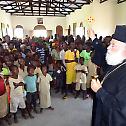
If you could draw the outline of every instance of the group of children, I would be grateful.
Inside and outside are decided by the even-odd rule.
[[[36,68],[33,65],[25,66],[25,61],[23,58],[19,59],[18,58],[19,64],[19,66],[15,65],[11,65],[11,66],[9,70],[10,74],[9,76],[3,74],[7,72],[7,65],[5,68],[0,60],[0,62],[2,69],[1,73],[0,74],[1,79],[5,85],[6,87],[7,85],[9,86],[8,90],[6,89],[3,90],[7,90],[3,93],[7,93],[6,92],[9,94],[7,96],[9,97],[8,102],[5,103],[3,107],[2,105],[3,109],[8,109],[9,109],[7,113],[7,110],[6,110],[6,114],[4,115],[5,111],[4,114],[2,111],[2,116],[0,117],[5,117],[3,116],[7,115],[7,121],[9,117],[10,119],[10,115],[14,117],[14,122],[17,123],[18,121],[17,115],[18,107],[21,111],[22,117],[25,119],[29,118],[27,117],[34,118],[33,113],[32,115],[32,110],[36,113],[41,113],[44,108],[48,109],[53,110],[55,109],[51,106],[50,87],[50,82],[52,81],[52,77],[47,73],[47,69],[46,65],[43,65],[41,69],[40,68]],[[40,109],[38,112],[37,105],[37,101],[39,99],[40,105]],[[0,102],[4,102],[6,100],[7,102],[7,98],[5,99],[1,99],[0,97]],[[35,73],[38,71],[40,71],[39,73]],[[4,94],[0,95],[2,96]],[[1,91],[2,92],[2,88]]]
[[[0,102],[3,102],[4,104],[3,108],[9,108],[3,116],[0,116],[0,118],[4,117],[6,114],[7,120],[10,115],[14,117],[14,122],[17,123],[18,121],[17,115],[18,107],[21,111],[22,117],[25,119],[29,118],[34,118],[32,110],[36,113],[40,113],[45,109],[54,110],[54,109],[51,104],[50,85],[51,82],[54,85],[55,93],[62,92],[60,93],[65,94],[69,92],[69,89],[67,89],[67,72],[71,71],[71,64],[68,70],[67,68],[62,60],[53,60],[55,59],[50,60],[51,58],[52,57],[47,57],[49,61],[45,64],[41,64],[40,59],[38,53],[34,52],[31,47],[28,49],[22,50],[24,49],[18,50],[12,48],[8,50],[3,50],[5,51],[1,52],[2,46],[0,46],[0,52],[1,56],[0,65],[0,78],[4,80],[4,84],[6,88],[4,93],[2,94],[0,98]],[[83,94],[83,99],[87,99],[87,83],[93,73],[91,75],[88,67],[91,67],[91,58],[90,61],[90,66],[84,64],[85,59],[83,58],[85,57],[81,57],[77,60],[76,64],[73,69],[76,73],[75,85],[71,85],[73,86],[71,91],[75,93],[75,98],[77,98],[82,90]],[[6,98],[2,99],[1,97],[5,97],[6,96],[2,95],[6,93],[8,97],[8,102],[4,102]],[[63,59],[66,63],[65,54],[67,52],[64,52],[64,59]],[[39,112],[37,104],[39,100]],[[95,69],[90,68],[93,70]],[[0,113],[1,115],[1,110]]]

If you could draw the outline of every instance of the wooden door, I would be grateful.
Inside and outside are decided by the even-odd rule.
[[[47,30],[47,37],[51,37],[52,35],[52,30]]]
[[[56,28],[56,33],[58,36],[62,36],[63,34],[63,30],[62,26],[58,25]]]

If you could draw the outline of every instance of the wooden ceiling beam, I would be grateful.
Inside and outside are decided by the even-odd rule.
[[[24,10],[23,13],[27,13],[31,13],[31,10]],[[60,12],[66,12],[70,13],[72,11],[67,11],[63,10],[61,11],[60,9]],[[34,12],[38,12],[39,13],[39,10],[33,10],[33,14]],[[41,10],[40,12],[46,12],[46,10]],[[56,12],[53,10],[49,10],[49,12]],[[17,13],[21,13],[23,12],[15,12]],[[9,11],[13,10],[11,9],[12,10],[7,10]],[[59,12],[58,10],[57,12]]]
[[[21,7],[22,12],[23,14],[22,4]]]
[[[76,2],[72,2],[69,0],[68,1],[72,3],[70,4],[73,4],[77,6],[79,8],[77,9],[81,9],[81,5],[80,7]]]
[[[56,3],[65,4],[69,4],[71,2],[58,2],[54,0],[50,2],[52,3]],[[87,4],[87,3],[75,2],[77,4]],[[48,1],[40,1],[43,3],[48,3]],[[31,1],[34,2],[40,2],[38,1]]]
[[[39,0],[39,16],[40,14],[41,9],[40,11],[41,8],[41,0]]]
[[[22,10],[24,10],[29,7],[29,5],[25,5],[25,6],[23,5]],[[15,13],[21,10],[20,9],[17,10],[17,9],[15,9],[16,11],[11,13]],[[25,4],[29,2],[25,2]],[[24,3],[23,3],[24,4]]]
[[[67,6],[60,2],[61,5],[64,6],[62,9],[64,8],[64,11],[66,7],[67,8],[73,11],[71,12],[74,12],[74,9],[68,6]],[[54,1],[55,3],[55,0]],[[64,1],[64,3],[65,3],[65,2]]]
[[[78,7],[71,7],[64,5],[61,3],[62,6],[64,6],[64,7],[60,7],[60,8],[64,8],[65,7],[65,8],[74,9],[78,9]],[[26,8],[30,6],[28,5],[23,5],[26,3],[24,3],[22,4],[24,8]],[[17,6],[21,6],[19,5],[14,5],[12,6],[16,8]],[[38,5],[34,5],[33,7],[38,7]],[[44,4],[44,6],[41,5],[41,7],[43,7],[46,5]],[[46,2],[41,2],[42,4],[44,3]],[[0,4],[1,7],[3,5],[1,4]],[[37,1],[36,2],[37,4]]]
[[[23,11],[24,14],[25,13],[32,13],[29,11],[30,12],[27,11]],[[39,13],[39,9],[38,11],[33,11],[33,13]],[[59,12],[66,12],[71,13],[68,11],[56,11]],[[42,12],[46,12],[46,10],[41,10],[40,14]],[[50,10],[49,12],[56,12],[54,10]],[[15,12],[18,13],[22,13],[22,12],[18,11],[20,12]]]
[[[62,13],[60,10],[62,8],[60,8],[61,7],[53,4],[55,7],[55,8],[59,8],[59,10],[60,13]],[[65,10],[63,7],[62,10],[66,11]],[[66,10],[67,14],[69,13],[67,12]],[[57,12],[57,11],[56,10],[56,12]]]
[[[2,10],[21,10],[19,9],[14,9],[16,8],[12,9],[14,8],[10,9],[3,9],[2,7]],[[59,9],[58,5],[57,7],[50,7],[52,8]],[[64,7],[59,7],[63,10],[65,10]],[[26,9],[22,8],[25,9],[23,10],[30,11],[29,9],[25,8]],[[42,8],[46,8],[46,6],[41,6]],[[71,10],[69,10],[69,12],[74,12]],[[32,11],[37,11],[37,9],[35,10]],[[39,10],[40,9],[38,9],[38,10]]]
[[[100,0],[100,3],[102,3],[106,1],[109,1],[107,0]]]
[[[92,3],[93,0],[87,0],[85,1],[89,4]]]
[[[126,0],[117,0],[118,5],[120,3],[126,2]]]
[[[40,16],[52,16],[61,17],[65,17],[65,15],[52,14],[43,14],[41,15]],[[22,14],[20,15],[16,14],[12,14],[18,16],[39,16],[39,15],[35,14],[30,15],[24,14],[26,15]]]
[[[29,1],[29,5],[31,8],[32,14],[33,12],[33,8],[32,1]]]
[[[71,2],[70,0],[66,1],[64,0],[60,1],[52,0],[6,0],[6,5],[1,3],[0,5],[2,10],[6,10],[4,11],[8,12],[12,14],[15,14],[19,12],[21,14],[22,12],[22,15],[27,15],[29,14],[34,15],[34,11],[35,13],[39,13],[35,15],[40,15],[44,12],[45,15],[48,15],[48,13],[53,12],[55,16],[58,12],[60,16],[61,15],[65,16],[71,12],[73,12],[77,9],[81,9],[81,7],[85,4],[89,4],[89,2],[86,2],[90,0],[83,0],[79,2]],[[11,6],[13,8],[7,8],[7,6]],[[14,10],[14,12],[11,11]],[[0,0],[1,1],[3,0]],[[34,10],[35,9],[37,10]]]
[[[15,6],[11,6],[12,8],[12,10],[17,10],[15,8],[19,7],[19,10],[22,9],[22,5],[25,3],[21,4],[17,3],[16,4]],[[4,9],[6,10],[7,13],[8,11],[8,9]],[[21,7],[21,8],[20,9],[20,7]]]
[[[59,12],[59,11],[54,8],[56,7],[52,8],[53,7],[49,5],[49,7],[53,9],[54,11]],[[66,14],[63,14],[61,11],[60,13],[66,16]],[[44,3],[43,4],[44,6]]]
[[[17,2],[14,2],[10,3],[8,5],[8,2],[5,6],[4,4],[3,7],[12,6],[12,4],[16,3]],[[6,2],[7,2],[7,1],[6,0]]]
[[[60,9],[65,10],[64,7],[61,8],[59,3],[59,6],[58,6],[54,4],[52,4],[56,7],[54,8],[59,8],[60,11]]]
[[[56,13],[55,11],[51,12],[48,12],[48,14],[55,14],[53,13],[57,14],[61,14],[60,13],[61,12],[62,14],[63,11],[58,11],[59,13]],[[46,14],[46,10],[45,12],[40,12],[40,14]],[[33,14],[28,12],[23,12],[23,13],[28,14]],[[39,16],[39,13],[35,12],[32,13],[34,14],[38,14]],[[22,14],[22,12],[21,12],[16,12],[20,14]],[[15,13],[15,14],[16,14],[16,13]]]

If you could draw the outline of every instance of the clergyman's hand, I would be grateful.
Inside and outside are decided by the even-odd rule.
[[[88,38],[89,36],[92,40],[95,39],[95,33],[93,29],[88,29],[87,32]]]
[[[97,79],[92,79],[91,82],[91,89],[95,92],[96,92],[102,87],[100,81]]]

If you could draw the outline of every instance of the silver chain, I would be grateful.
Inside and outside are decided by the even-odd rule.
[[[117,70],[117,69],[126,64],[126,62],[123,63],[110,72],[107,74],[105,76],[101,82],[102,85],[103,83],[108,76]]]

